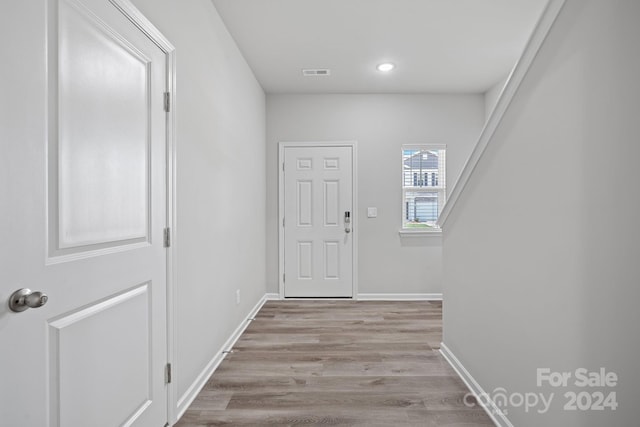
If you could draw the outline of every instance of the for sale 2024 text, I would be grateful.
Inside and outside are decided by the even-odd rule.
[[[600,390],[600,388],[612,388],[616,387],[618,380],[618,375],[614,372],[608,371],[604,368],[601,368],[597,371],[590,371],[585,368],[579,368],[572,371],[553,371],[548,368],[537,368],[537,386],[540,387],[547,385],[554,387],[572,387],[583,388],[586,390],[576,391],[566,391],[563,396],[567,399],[564,406],[564,410],[574,411],[579,410],[583,411],[588,410],[600,411],[609,410],[616,410],[618,406],[616,392],[607,390]],[[599,390],[587,390],[597,388]]]

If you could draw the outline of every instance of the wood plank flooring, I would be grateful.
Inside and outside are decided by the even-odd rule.
[[[412,301],[407,302],[305,301],[268,301],[210,379],[176,426],[183,427],[227,425],[282,426],[309,425],[391,426],[494,426],[481,407],[468,408],[462,401],[468,389],[437,350],[441,341],[442,321],[442,304],[438,302]]]

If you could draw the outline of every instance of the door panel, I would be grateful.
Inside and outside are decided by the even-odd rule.
[[[58,140],[57,149],[58,175],[50,178],[58,179],[59,203],[59,222],[58,247],[63,248],[137,238],[148,238],[148,202],[149,198],[148,165],[149,156],[150,94],[151,61],[122,37],[113,33],[87,10],[79,6],[62,1],[58,10]],[[100,61],[89,60],[95,57]]]
[[[340,181],[324,181],[324,222],[325,227],[333,226],[335,227],[339,226],[339,220],[340,216],[339,211],[340,210],[339,189]]]
[[[297,261],[298,259],[298,269],[297,280],[309,280],[313,279],[313,241],[299,241],[298,244]]]
[[[308,227],[313,226],[313,222],[312,218],[313,212],[312,204],[313,194],[313,185],[312,181],[306,180],[298,180],[297,182],[298,192],[296,201],[297,213],[297,223],[299,227]]]
[[[19,69],[21,61],[28,61],[38,71],[29,77],[13,76],[14,82],[43,89],[11,95],[15,110],[34,113],[33,117],[23,113],[2,129],[5,153],[1,168],[11,167],[10,185],[1,185],[3,243],[0,261],[0,339],[3,344],[0,353],[0,424],[15,426],[108,426],[119,425],[162,426],[167,420],[167,387],[163,379],[167,356],[167,264],[163,238],[167,208],[167,120],[162,98],[167,86],[167,55],[109,0],[52,0],[40,3],[44,14],[46,2],[47,33],[38,33],[27,18],[10,30],[17,39],[31,40],[40,50],[7,60],[7,69]],[[6,302],[13,291],[23,287],[48,293],[49,300],[44,306],[17,313],[9,311]],[[12,13],[25,16],[37,9],[33,2],[14,2]],[[46,58],[46,66],[34,58]]]
[[[284,176],[284,214],[285,218],[284,239],[284,247],[285,297],[353,297],[353,235],[345,231],[345,212],[352,212],[353,190],[352,147],[285,147],[284,152],[285,171]],[[287,218],[296,218],[288,222]]]
[[[340,245],[339,241],[324,241],[324,279],[339,279],[340,269]]]
[[[150,284],[146,283],[135,288],[60,317],[49,322],[50,364],[57,387],[52,387],[52,409],[58,412],[56,416],[61,426],[77,426],[120,425],[130,423],[152,403],[153,390],[151,386],[154,382],[149,364],[152,339],[151,321],[149,308],[151,303]]]

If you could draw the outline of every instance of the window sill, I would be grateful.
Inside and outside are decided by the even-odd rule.
[[[442,229],[430,230],[418,230],[404,229],[400,229],[398,234],[402,237],[437,237],[442,235]]]

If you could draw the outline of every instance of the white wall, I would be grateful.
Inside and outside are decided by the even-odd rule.
[[[640,197],[638,173],[640,122],[640,51],[637,44],[640,39],[640,3],[636,1],[568,0],[448,221],[444,233],[444,342],[488,393],[501,386],[509,392],[556,392],[550,412],[545,414],[508,407],[508,416],[515,426],[638,426],[640,385],[640,337],[638,333],[640,290]],[[615,389],[537,388],[536,368],[549,368],[555,371],[571,371],[583,367],[593,371],[603,367],[618,374],[619,384]],[[619,407],[614,411],[564,411],[565,391],[616,391]]]
[[[508,76],[506,76],[500,80],[496,83],[484,93],[485,109],[485,120],[488,120],[496,105],[500,95],[508,79]]]
[[[278,292],[278,288],[277,145],[279,141],[313,141],[358,140],[359,236],[359,293],[440,293],[442,278],[441,240],[437,237],[400,237],[398,233],[401,226],[401,144],[432,143],[447,144],[447,181],[453,183],[477,138],[484,123],[484,100],[482,95],[267,95],[267,286],[269,292]],[[366,207],[378,207],[378,217],[373,219],[366,218]]]
[[[265,186],[265,98],[263,92],[209,0],[172,1],[168,0],[134,0],[135,4],[176,47],[177,58],[178,236],[178,260],[177,367],[178,399],[182,396],[198,375],[265,292]],[[241,289],[241,305],[235,303],[235,289]]]

